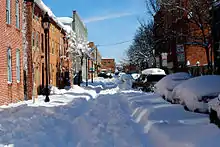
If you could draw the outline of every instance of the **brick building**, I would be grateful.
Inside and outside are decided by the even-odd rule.
[[[198,66],[197,63],[199,63],[199,66],[205,67],[208,63],[207,60],[206,51],[204,47],[200,44],[198,42],[195,38],[201,38],[202,34],[201,29],[190,21],[189,15],[182,11],[175,11],[175,9],[169,11],[165,8],[161,7],[154,17],[155,24],[154,29],[155,41],[158,42],[155,47],[156,52],[160,59],[160,66],[162,66],[162,62],[161,55],[163,52],[167,52],[167,67],[175,71],[179,71],[180,67],[184,72],[184,68],[188,66],[191,67]],[[188,7],[187,1],[184,0],[180,1],[182,7]],[[208,36],[209,29],[210,30],[208,26],[204,26],[206,27],[205,32]],[[210,55],[210,59],[212,59],[211,57]]]
[[[41,93],[45,85],[46,81],[45,49],[45,37],[44,30],[42,27],[42,20],[44,13],[45,15],[45,10],[46,6],[41,3],[34,2],[28,1],[26,3],[26,7],[27,31],[26,36],[28,44],[27,50],[28,58],[27,83],[27,95],[28,99],[32,99],[32,96],[37,97],[38,94]],[[65,84],[64,83],[69,80],[69,64],[68,55],[66,51],[67,49],[67,42],[65,38],[65,32],[63,28],[51,17],[51,23],[49,33],[49,46],[48,44],[49,62],[48,64],[49,68],[49,84],[62,88]]]
[[[5,1],[1,1],[0,8],[0,33],[1,31],[0,40],[1,57],[0,60],[0,87],[1,91],[0,100],[0,105],[24,100],[23,74],[23,56],[22,33],[22,1],[12,0],[3,0]]]
[[[91,59],[88,59],[88,69],[89,73],[88,74],[88,78],[90,79],[93,77],[91,76],[96,77],[97,77],[99,72],[100,72],[101,62],[102,59],[100,58],[102,58],[97,46],[93,43],[95,42],[89,42],[89,44],[88,45],[91,51],[90,50]],[[91,73],[92,71],[93,69],[93,73]]]
[[[115,59],[109,59],[105,58],[107,59],[101,59],[101,71],[109,72],[114,73],[115,73],[116,66],[115,63]]]

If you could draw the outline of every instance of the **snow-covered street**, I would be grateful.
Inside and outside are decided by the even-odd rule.
[[[45,104],[43,101],[44,97],[40,96],[33,105],[32,101],[28,101],[1,107],[0,134],[0,146],[21,147],[108,147],[185,147],[197,147],[218,146],[220,142],[218,138],[220,134],[219,130],[216,126],[209,123],[208,115],[204,114],[198,114],[185,111],[181,105],[172,105],[165,101],[159,96],[155,94],[131,90],[120,90],[113,81],[108,81],[98,81],[89,84],[89,87],[83,88],[76,86],[69,90],[54,90],[54,94],[50,96],[52,102]]]

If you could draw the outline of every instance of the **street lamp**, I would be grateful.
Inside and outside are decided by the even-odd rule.
[[[48,44],[49,46],[49,41],[48,37],[50,25],[50,19],[48,13],[46,12],[42,20],[42,26],[44,30],[45,36],[45,56],[46,72],[46,97],[44,101],[47,102],[51,101],[50,100],[49,98],[49,94],[48,79],[48,75],[49,77],[48,72],[48,55],[49,57],[48,52],[49,54],[48,50],[49,50]]]

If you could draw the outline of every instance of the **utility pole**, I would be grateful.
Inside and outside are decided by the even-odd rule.
[[[93,64],[93,59],[91,60],[92,64],[92,66],[91,70],[92,68],[91,73],[91,81],[93,84],[93,71],[94,73]]]
[[[95,66],[96,71],[96,75],[98,75],[98,60],[97,62],[98,58],[97,57],[98,57],[97,53],[98,55],[98,50],[96,45],[96,67]]]
[[[86,86],[88,86],[88,58],[86,56]]]

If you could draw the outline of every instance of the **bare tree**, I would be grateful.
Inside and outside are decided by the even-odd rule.
[[[161,17],[159,21],[155,22],[155,29],[159,28],[163,29],[162,33],[160,33],[160,37],[156,37],[159,44],[165,42],[170,39],[174,38],[185,37],[185,43],[187,43],[193,45],[198,45],[204,48],[206,52],[208,67],[209,68],[211,68],[210,55],[210,49],[211,39],[209,8],[210,4],[205,0],[192,0],[188,1],[180,0],[160,0],[159,5],[159,9],[160,10],[156,9],[156,13],[162,13]],[[155,6],[155,0],[147,0],[149,5],[151,6],[151,11]],[[179,25],[179,23],[183,24],[184,25]],[[149,7],[146,8],[149,9]]]
[[[145,23],[140,23],[140,27],[138,28],[136,33],[132,44],[129,48],[127,52],[128,58],[132,64],[134,64],[140,67],[144,67],[144,68],[148,67],[148,64],[151,63],[155,63],[155,57],[153,52],[154,48],[153,33],[153,23],[151,22],[147,24]]]

